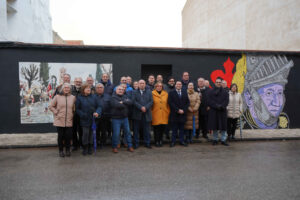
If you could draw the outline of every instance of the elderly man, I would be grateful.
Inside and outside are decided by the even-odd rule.
[[[195,89],[199,94],[201,103],[199,109],[199,130],[197,130],[196,134],[196,138],[199,138],[200,132],[202,129],[202,135],[204,138],[208,139],[207,132],[208,134],[207,125],[208,119],[207,121],[208,114],[207,95],[209,88],[205,87],[205,79],[203,78],[199,78],[197,82],[197,86]]]
[[[90,86],[91,90],[91,94],[94,94],[95,92],[94,81],[93,77],[89,76],[86,78],[86,83]]]
[[[228,92],[224,90],[221,86],[222,79],[218,78],[217,78],[215,82],[215,86],[213,89],[209,90],[207,96],[207,100],[209,108],[208,121],[208,128],[209,130],[213,130],[213,145],[217,145],[218,143],[218,132],[220,131],[222,136],[221,137],[221,144],[228,146],[227,142],[226,144],[227,135],[226,130],[227,132],[227,108],[229,101],[229,96]]]
[[[210,88],[210,82],[207,80],[205,80],[204,84],[206,88]]]
[[[63,76],[63,83],[57,87],[54,93],[53,97],[53,99],[55,95],[58,94],[62,94],[62,90],[61,89],[63,84],[66,83],[70,83],[71,79],[71,78],[70,74],[65,73]]]
[[[76,109],[73,118],[73,129],[72,127],[73,141],[72,139],[73,144],[72,151],[76,151],[81,145],[82,147],[82,128],[80,125],[80,118],[78,114],[76,113]],[[80,77],[76,77],[74,80],[74,85],[71,86],[71,91],[72,95],[76,97],[80,94],[81,90],[82,82],[82,78]]]
[[[112,141],[112,148],[114,153],[118,153],[118,151],[117,147],[119,143],[120,139],[120,130],[122,126],[123,128],[128,147],[128,151],[133,152],[131,135],[130,132],[128,118],[128,108],[132,103],[132,102],[129,98],[124,95],[124,88],[121,86],[117,86],[116,91],[117,92],[112,95],[111,102],[111,113],[113,130]]]
[[[127,81],[127,84],[132,87],[132,78],[129,76],[126,77]]]
[[[151,108],[153,103],[152,92],[151,90],[146,89],[146,82],[143,80],[139,80],[138,85],[139,83],[139,87],[138,90],[133,91],[132,100],[133,98],[133,110],[132,117],[134,121],[134,132],[135,148],[139,148],[139,133],[140,127],[142,124],[143,130],[144,139],[145,147],[146,147],[150,149],[151,148],[150,141],[151,138],[150,133],[150,122],[152,121],[152,117]]]
[[[226,80],[222,80],[222,81],[221,85],[224,90],[229,93],[229,89],[227,85],[227,81]]]
[[[110,104],[111,96],[105,93],[104,85],[102,83],[98,83],[95,88],[96,92],[95,93],[95,97],[100,105],[101,105],[102,111],[102,115],[97,121],[97,127],[96,132],[97,138],[97,142],[101,148],[105,145],[106,145],[108,134],[109,129],[110,131]]]
[[[122,76],[120,80],[120,86],[122,84],[126,84],[126,91],[124,92],[128,92],[133,90],[133,89],[127,82],[127,77],[126,76]],[[117,86],[116,88],[115,86],[114,91],[116,91]]]
[[[177,81],[175,85],[175,90],[172,90],[169,94],[168,102],[170,107],[170,119],[172,130],[172,141],[170,145],[170,147],[174,147],[176,142],[176,137],[179,129],[179,134],[180,144],[184,146],[188,146],[187,145],[184,141],[184,125],[186,121],[186,115],[190,102],[187,93],[187,91],[182,89],[182,85],[181,81]]]
[[[104,93],[110,95],[112,95],[114,87],[109,78],[109,75],[107,73],[103,73],[100,81],[98,82],[101,83],[104,85]]]

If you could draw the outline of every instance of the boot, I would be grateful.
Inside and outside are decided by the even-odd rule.
[[[83,149],[82,153],[84,156],[87,155],[87,145],[83,145]]]
[[[92,145],[90,143],[88,146],[88,154],[91,155],[92,153]]]

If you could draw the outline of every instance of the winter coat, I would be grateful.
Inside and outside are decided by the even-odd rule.
[[[54,117],[54,120],[53,125],[59,127],[72,127],[73,125],[73,118],[75,106],[76,97],[72,95],[62,95],[56,94],[50,103],[49,108],[53,113]]]
[[[197,88],[194,90],[197,91],[200,97],[201,104],[200,105],[199,109],[200,115],[206,115],[207,117],[208,113],[207,109],[208,105],[207,98],[207,94],[210,89],[211,88],[204,87],[203,89]]]
[[[229,94],[229,103],[227,107],[227,114],[228,118],[239,118],[242,112],[242,99],[240,93],[234,93],[230,91]]]
[[[187,120],[184,127],[185,130],[192,130],[193,128],[193,115],[195,118],[195,128],[198,129],[199,127],[199,121],[198,117],[199,111],[198,111],[200,104],[200,98],[198,92],[192,91],[190,92],[188,89],[188,99],[189,97],[190,104],[187,111]]]
[[[152,91],[148,89],[145,89],[142,96],[140,91],[139,89],[134,91],[133,91],[132,95],[133,105],[132,119],[137,120],[141,120],[143,112],[142,114],[141,108],[144,106],[146,108],[145,117],[146,121],[148,122],[152,121],[152,117],[151,108],[153,104]]]
[[[164,90],[168,93],[176,88],[174,87],[176,86],[172,86],[168,84],[167,84],[165,88],[164,86]]]
[[[181,90],[181,97],[178,95],[177,90],[174,90],[170,92],[168,98],[168,103],[170,107],[170,121],[176,123],[185,123],[186,121],[186,116],[189,105],[190,104],[186,90]],[[184,114],[180,114],[179,115],[178,110],[181,109],[184,111]]]
[[[106,117],[110,117],[111,107],[110,103],[111,99],[111,96],[105,93],[101,95],[97,94],[95,94],[95,98],[97,99],[98,103],[99,106],[100,104],[102,111],[102,116]]]
[[[168,124],[168,121],[170,112],[170,108],[168,104],[168,94],[166,91],[162,90],[160,94],[155,90],[152,91],[153,101],[153,105],[151,110],[152,112],[152,125],[155,125]]]
[[[103,82],[102,78],[99,83],[102,83],[104,86],[104,93],[110,95],[111,96],[113,92],[114,88],[114,86],[109,79],[107,82]]]
[[[113,93],[111,100],[111,115],[112,119],[120,119],[127,118],[128,116],[129,111],[128,110],[129,106],[133,105],[132,104],[132,100],[130,99],[125,95],[120,96],[115,93]],[[119,102],[123,101],[122,102],[122,103]]]
[[[222,87],[218,88],[214,88],[208,91],[207,99],[208,101],[208,105],[210,108],[208,114],[208,130],[222,130],[226,131],[227,129],[227,108],[229,100],[229,96],[228,92],[223,89]]]
[[[96,95],[91,94],[87,96],[80,94],[82,95],[79,95],[76,101],[76,111],[80,118],[80,125],[84,127],[89,127],[92,125],[93,117],[93,113],[98,113],[98,115],[101,115],[102,110],[100,105],[95,96]]]

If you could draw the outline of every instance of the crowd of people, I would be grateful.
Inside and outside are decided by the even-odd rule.
[[[165,85],[162,75],[149,75],[147,82],[142,79],[133,82],[130,76],[122,76],[119,84],[115,85],[110,81],[108,74],[104,74],[95,86],[93,77],[88,77],[83,85],[82,78],[76,77],[71,85],[71,78],[70,74],[64,74],[63,84],[57,87],[49,108],[53,113],[54,117],[53,125],[57,128],[59,153],[59,157],[71,156],[71,146],[73,152],[81,148],[83,156],[92,154],[94,143],[100,148],[104,147],[110,138],[113,153],[117,153],[122,144],[130,153],[141,146],[141,142],[147,148],[151,149],[151,129],[154,134],[154,143],[156,147],[162,147],[164,142],[168,139],[170,147],[174,147],[178,143],[185,147],[192,143],[194,138],[202,137],[208,139],[208,132],[213,134],[212,144],[217,145],[219,141],[218,136],[221,132],[221,144],[227,146],[230,139],[235,139],[235,132],[238,120],[242,111],[242,99],[236,84],[232,84],[229,89],[225,80],[217,78],[212,88],[209,81],[199,77],[196,83],[190,80],[189,72],[183,72],[181,81],[169,76]],[[96,140],[94,140],[92,130],[93,121],[96,123]]]

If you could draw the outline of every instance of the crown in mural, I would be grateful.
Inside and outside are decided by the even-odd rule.
[[[252,86],[252,87],[259,88],[265,85],[273,83],[279,83],[284,85],[288,82],[287,79],[289,72],[291,68],[294,64],[293,61],[287,59],[286,56],[277,55],[261,56],[250,55],[247,59],[247,73],[245,79],[247,80],[248,84]]]

